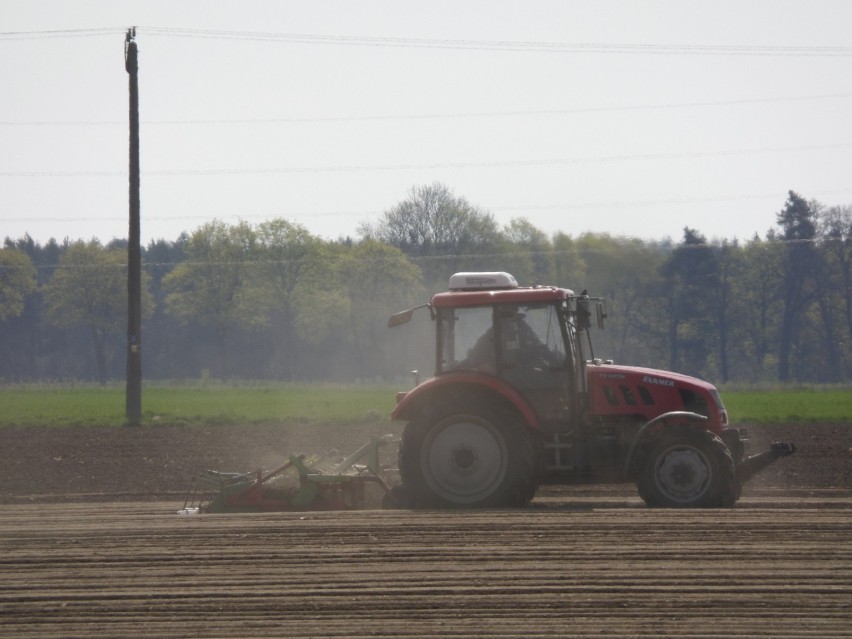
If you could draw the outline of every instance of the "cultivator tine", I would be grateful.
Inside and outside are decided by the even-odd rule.
[[[177,512],[182,515],[197,514],[202,511],[204,503],[204,493],[201,492],[199,484],[199,475],[195,473],[189,488],[185,496],[183,508]]]

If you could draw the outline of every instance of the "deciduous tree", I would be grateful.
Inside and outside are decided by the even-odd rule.
[[[120,249],[105,249],[96,240],[88,243],[78,242],[70,245],[60,259],[59,264],[44,289],[48,321],[57,326],[68,327],[79,325],[87,327],[92,338],[99,381],[104,385],[107,380],[107,361],[113,354],[107,347],[108,339],[126,329],[127,317],[127,253]],[[149,291],[147,274],[142,273],[142,318],[149,317],[154,305]]]
[[[256,270],[258,255],[256,234],[249,224],[241,222],[233,226],[216,221],[204,225],[191,234],[184,249],[186,260],[173,269],[162,281],[167,292],[166,303],[168,312],[185,321],[194,320],[213,329],[216,343],[216,369],[220,378],[226,376],[230,333],[237,328],[266,325],[272,301],[259,295],[247,282]]]
[[[457,196],[446,186],[436,182],[431,185],[411,188],[407,198],[386,211],[376,225],[364,225],[359,229],[364,239],[377,239],[398,248],[419,264],[427,286],[445,285],[448,275],[460,270],[506,270],[505,265],[501,265],[506,242],[493,216],[468,202],[465,198]]]
[[[0,321],[20,315],[24,308],[24,302],[27,295],[34,290],[36,284],[35,269],[28,255],[15,248],[0,248]]]
[[[393,312],[420,302],[422,298],[419,269],[409,261],[399,249],[374,240],[364,240],[346,251],[340,264],[340,281],[348,296],[349,328],[352,344],[358,361],[370,364],[372,369],[386,369],[394,354],[388,348],[387,319]]]
[[[504,228],[503,232],[508,244],[506,252],[506,266],[500,269],[511,272],[523,284],[553,284],[555,257],[551,240],[546,234],[524,218],[513,218]]]
[[[310,234],[304,227],[279,218],[259,224],[256,230],[259,254],[253,270],[253,277],[250,283],[257,305],[268,308],[268,324],[267,363],[268,371],[275,376],[294,377],[297,372],[294,367],[304,354],[295,326],[295,290],[304,276],[321,257],[321,240]]]
[[[605,330],[598,338],[600,355],[625,363],[661,366],[665,365],[665,313],[661,303],[660,268],[665,258],[665,251],[636,238],[618,238],[605,234],[588,234],[578,236],[576,243],[581,262],[585,267],[585,278],[572,279],[571,288],[578,292],[587,289],[590,295],[605,297],[610,311]]]

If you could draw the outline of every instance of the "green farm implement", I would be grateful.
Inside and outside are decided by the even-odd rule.
[[[387,436],[373,437],[356,451],[338,463],[330,466],[315,465],[302,454],[290,455],[286,463],[271,471],[258,470],[244,473],[230,473],[208,470],[199,477],[190,491],[179,514],[231,512],[256,512],[330,510],[349,510],[369,507],[371,492],[367,486],[377,486],[386,506],[391,493],[379,461],[379,448],[392,441],[392,436]]]

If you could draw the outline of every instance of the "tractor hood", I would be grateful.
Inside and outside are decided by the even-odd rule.
[[[687,411],[703,415],[708,418],[711,430],[717,431],[728,425],[728,416],[717,390],[712,384],[694,377],[667,371],[639,367],[589,363],[586,368],[591,412],[596,415],[641,415],[646,421],[668,412]]]

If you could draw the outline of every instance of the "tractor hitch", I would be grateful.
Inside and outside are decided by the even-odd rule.
[[[738,468],[740,482],[744,484],[779,458],[791,455],[795,452],[796,448],[794,444],[782,442],[773,442],[768,450],[762,452],[743,459]]]

